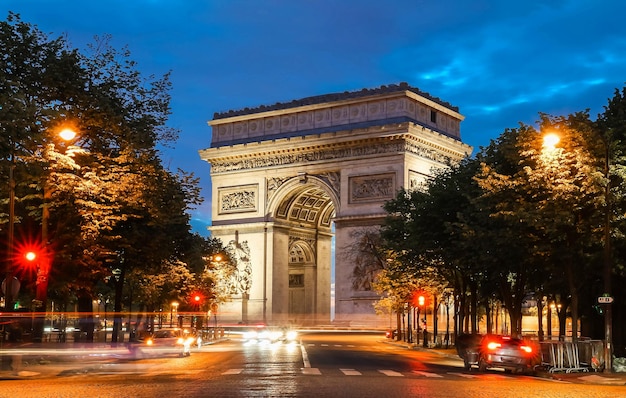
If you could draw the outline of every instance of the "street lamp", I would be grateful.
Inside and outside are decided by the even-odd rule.
[[[48,204],[51,197],[51,192],[47,185],[47,177],[46,175],[42,185],[43,196],[42,211],[42,221],[41,238],[42,246],[46,255],[41,258],[38,264],[36,287],[36,300],[40,304],[44,314],[46,313],[47,305],[47,291],[51,260],[48,250],[48,221],[50,216]],[[65,141],[69,142],[75,139],[78,134],[72,129],[68,128],[64,128],[56,134]],[[38,326],[33,332],[33,337],[34,341],[42,341],[45,315],[38,324]]]
[[[612,305],[611,288],[612,266],[610,225],[611,217],[611,207],[610,152],[610,144],[608,138],[602,134],[598,134],[603,144],[604,153],[603,166],[603,175],[606,181],[604,188],[605,209],[604,214],[603,237],[603,289],[604,291],[602,297],[606,299],[601,302],[604,306],[604,330],[605,338],[604,345],[605,373],[612,373]],[[544,148],[554,150],[560,139],[559,135],[555,133],[546,133],[543,138],[543,142]]]

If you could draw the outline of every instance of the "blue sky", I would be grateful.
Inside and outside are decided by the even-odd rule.
[[[52,37],[66,35],[73,47],[84,49],[95,35],[111,34],[115,48],[127,46],[141,73],[160,75],[172,70],[172,114],[169,125],[182,131],[174,149],[163,152],[164,163],[172,169],[181,168],[200,177],[205,203],[192,213],[194,228],[201,232],[210,222],[210,186],[209,165],[199,159],[197,151],[210,146],[210,128],[206,125],[214,113],[283,102],[310,96],[406,82],[458,107],[466,119],[460,126],[463,141],[477,148],[498,137],[505,128],[517,127],[519,122],[534,124],[540,112],[560,115],[589,109],[594,119],[614,93],[626,85],[626,3],[622,0],[378,0],[33,0],[0,0],[2,20],[11,10]]]

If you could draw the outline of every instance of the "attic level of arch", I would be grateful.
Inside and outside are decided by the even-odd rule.
[[[399,90],[394,92],[370,95],[362,98],[353,98],[318,104],[292,107],[259,113],[246,113],[236,116],[214,119],[208,123],[212,128],[212,147],[224,146],[256,141],[265,141],[280,138],[320,134],[348,129],[385,125],[395,122],[411,122],[460,141],[460,122],[465,118],[454,109],[409,90]]]
[[[396,125],[380,127],[375,129],[370,128],[362,131],[348,131],[340,133],[332,133],[315,136],[306,136],[232,146],[224,149],[225,156],[221,156],[221,148],[211,148],[200,152],[202,157],[210,160],[213,174],[250,169],[257,169],[277,167],[322,161],[347,160],[387,154],[408,152],[427,159],[445,164],[458,161],[468,153],[458,151],[458,141],[451,145],[450,139],[410,122]],[[316,144],[309,146],[308,139]],[[270,146],[273,150],[263,150]]]

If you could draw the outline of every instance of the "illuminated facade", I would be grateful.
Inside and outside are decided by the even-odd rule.
[[[405,84],[351,92],[312,97],[288,103],[216,114],[209,124],[212,129],[211,147],[200,151],[201,158],[211,164],[212,198],[212,220],[211,233],[240,254],[240,273],[248,282],[233,291],[232,301],[221,304],[219,313],[222,322],[265,322],[271,324],[317,324],[384,325],[388,317],[376,317],[372,304],[379,298],[369,287],[378,266],[360,261],[354,251],[354,240],[360,230],[378,227],[386,216],[381,205],[394,197],[400,187],[415,188],[436,169],[458,161],[471,152],[471,148],[460,140],[460,126],[463,116],[451,105]]]

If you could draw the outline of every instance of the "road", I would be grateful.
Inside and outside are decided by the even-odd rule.
[[[128,397],[347,397],[425,397],[432,398],[465,397],[470,398],[497,397],[501,398],[612,397],[626,396],[626,386],[594,385],[565,382],[524,375],[511,375],[496,371],[483,373],[463,371],[461,360],[429,351],[408,350],[405,346],[392,343],[381,336],[369,334],[312,332],[301,334],[299,343],[291,344],[245,343],[236,338],[196,350],[190,357],[159,357],[136,360],[118,356],[89,357],[87,361],[64,363],[57,366],[54,371],[16,380],[0,380],[0,397]],[[36,371],[36,365],[27,368]]]

